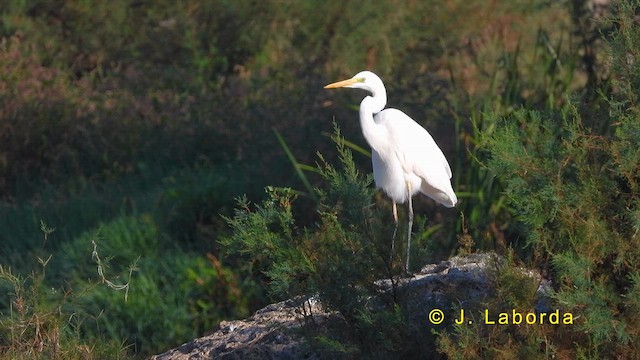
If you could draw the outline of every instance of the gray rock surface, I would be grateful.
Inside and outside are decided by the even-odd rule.
[[[183,359],[320,359],[319,355],[315,353],[311,347],[306,345],[303,339],[290,330],[301,326],[304,318],[301,305],[305,299],[293,299],[269,305],[245,320],[223,321],[213,333],[187,343],[152,358],[156,360]],[[488,297],[493,296],[495,271],[504,259],[493,253],[482,253],[455,257],[437,264],[428,264],[410,278],[400,279],[394,283],[388,280],[382,280],[377,283],[382,293],[387,293],[394,287],[402,294],[401,301],[413,315],[414,320],[426,323],[427,312],[435,307],[450,308],[453,303],[462,307],[473,304],[478,304]],[[312,313],[316,324],[340,315],[324,311],[316,298],[312,296],[306,304],[305,312]],[[541,279],[540,275],[532,271],[523,269],[523,274],[540,281],[538,292],[544,298],[545,291],[549,290],[549,284]]]
[[[300,311],[303,299],[293,299],[268,305],[247,319],[231,321],[222,321],[217,330],[210,334],[179,346],[162,354],[153,356],[153,360],[201,359],[319,359],[312,351],[303,345],[303,340],[295,337],[290,330],[302,325],[303,315]],[[316,301],[312,299],[306,303],[311,305],[315,317],[320,318],[328,315],[321,310]]]

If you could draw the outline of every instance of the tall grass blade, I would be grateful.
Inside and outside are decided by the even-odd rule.
[[[343,138],[338,138],[336,135],[323,132],[323,135],[326,136],[330,137],[335,143],[340,142],[346,146],[354,151],[359,153],[365,156],[370,158],[371,156],[371,152],[356,144],[350,141]]]
[[[273,129],[274,132],[281,146],[294,168],[297,175],[307,190],[308,192],[308,196],[317,202],[318,200],[314,190],[309,181],[304,173],[303,168],[308,170],[309,166],[303,165],[298,162],[283,138],[277,130]]]

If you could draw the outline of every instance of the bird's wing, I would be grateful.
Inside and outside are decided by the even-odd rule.
[[[449,180],[452,176],[451,169],[447,160],[442,151],[438,146],[431,135],[421,126],[402,111],[395,109],[387,109],[376,115],[376,122],[380,125],[384,125],[388,132],[390,142],[397,152],[406,171],[414,171],[415,167],[427,167],[433,171],[445,172]]]
[[[402,165],[404,172],[418,176],[424,180],[421,191],[446,206],[453,206],[458,201],[450,183],[452,175],[451,169],[445,156],[432,137],[426,130],[407,115],[398,109],[386,109],[375,116],[377,124],[385,126],[389,135],[389,144],[394,150]]]

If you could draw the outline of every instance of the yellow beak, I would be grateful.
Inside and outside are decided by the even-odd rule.
[[[361,82],[361,79],[355,78],[345,80],[336,82],[329,84],[324,87],[326,89],[334,88],[338,88],[348,86],[358,82]]]

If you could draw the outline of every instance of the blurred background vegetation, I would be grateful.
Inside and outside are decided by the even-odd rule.
[[[265,186],[292,187],[300,195],[291,211],[299,228],[312,227],[322,221],[316,200],[302,180],[319,187],[327,178],[308,170],[301,177],[293,163],[314,165],[319,151],[329,164],[341,158],[331,137],[334,119],[347,140],[366,149],[355,111],[363,95],[353,92],[325,92],[322,85],[370,68],[386,81],[390,106],[402,109],[431,132],[451,163],[460,204],[455,210],[438,207],[427,199],[416,199],[416,264],[443,260],[459,251],[514,250],[518,260],[553,272],[554,250],[543,233],[532,231],[532,225],[523,220],[525,194],[500,179],[518,170],[499,161],[518,149],[499,148],[500,139],[512,143],[525,140],[500,132],[505,117],[523,128],[537,117],[523,114],[520,109],[544,112],[561,123],[569,113],[580,115],[581,123],[599,136],[616,136],[614,107],[620,115],[633,100],[633,76],[623,72],[627,55],[635,29],[617,38],[623,16],[638,12],[634,0],[612,9],[603,0],[423,1],[299,1],[277,0],[157,1],[135,0],[93,1],[10,0],[0,3],[0,281],[0,353],[81,357],[90,354],[147,356],[168,349],[215,328],[221,319],[242,318],[278,297],[266,290],[267,277],[242,255],[224,252],[219,241],[232,233],[227,223],[241,194],[256,203],[265,198]],[[362,173],[371,172],[368,156],[355,152],[353,160]],[[635,197],[633,165],[612,182],[628,181]],[[385,211],[391,205],[380,193],[373,200]],[[634,153],[620,144],[618,155]],[[391,213],[378,215],[391,225]],[[451,348],[443,345],[442,351],[454,358]],[[596,345],[583,353],[598,354]],[[531,211],[550,211],[540,206]]]

